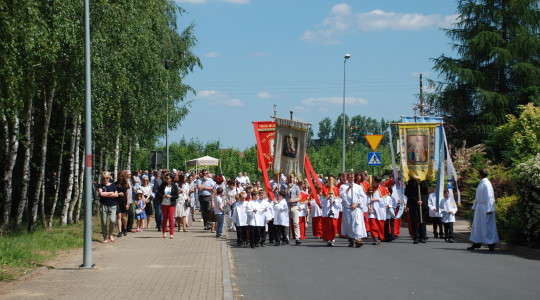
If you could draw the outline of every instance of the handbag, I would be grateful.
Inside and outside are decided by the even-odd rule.
[[[191,202],[189,199],[186,199],[184,204],[186,208],[188,208],[192,207]]]
[[[136,209],[135,212],[137,215],[141,214],[142,213],[142,209]]]

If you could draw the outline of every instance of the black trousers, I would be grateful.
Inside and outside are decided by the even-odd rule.
[[[421,221],[420,214],[420,208],[418,207],[414,207],[410,209],[410,215],[411,227],[413,235],[415,239],[422,239],[426,238],[426,222],[429,217],[429,212],[427,207],[422,207],[422,219]]]
[[[268,227],[268,232],[269,242],[272,243],[274,242],[275,234],[275,226],[273,224],[273,220],[267,223]],[[266,232],[263,238],[265,242],[266,239]]]
[[[442,218],[440,217],[433,217],[431,218],[433,225],[433,231],[434,235],[437,235],[437,233],[442,235],[443,233],[442,222]]]
[[[131,208],[131,206],[127,211],[127,218],[126,231],[128,232],[132,231],[133,227],[134,219],[134,214]]]
[[[388,240],[388,238],[393,239],[394,237],[394,219],[387,219],[386,221],[385,219],[384,230],[384,234],[385,240]]]
[[[264,240],[262,239],[264,235],[265,227],[263,226],[248,226],[248,229],[250,233],[250,246],[254,246],[261,243],[264,243]]]
[[[201,208],[201,212],[204,223],[204,227],[206,228],[210,227],[210,222],[208,222],[208,214],[210,211],[210,195],[207,196],[203,195],[199,195],[199,203]]]
[[[240,244],[247,241],[247,238],[248,226],[236,226],[237,239],[237,243]]]
[[[280,241],[284,242],[288,242],[287,233],[289,229],[288,227],[280,225],[273,225],[274,227],[274,239],[275,243],[278,243]]]
[[[443,223],[444,231],[444,233],[445,239],[452,239],[454,238],[453,225],[454,223],[452,222],[450,223]]]

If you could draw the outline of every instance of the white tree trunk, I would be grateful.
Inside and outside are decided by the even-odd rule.
[[[118,167],[119,161],[120,143],[120,139],[119,135],[117,135],[115,144],[114,161],[114,179],[117,180],[118,180],[118,176],[119,172]]]
[[[25,125],[24,126],[25,129],[24,134],[24,142],[20,144],[24,150],[24,154],[22,167],[23,171],[22,184],[21,188],[19,205],[17,210],[16,219],[15,229],[18,233],[21,229],[22,225],[22,220],[24,212],[27,207],[28,199],[28,195],[30,176],[30,163],[31,157],[32,139],[31,132],[32,134],[33,114],[33,97],[29,96],[26,105]]]
[[[42,228],[46,228],[46,222],[45,207],[44,202],[45,204],[45,185],[43,184],[42,183],[41,188],[40,198],[39,205],[40,216],[41,224]],[[34,231],[35,231],[35,226],[33,227]]]
[[[64,117],[64,123],[62,133],[62,138],[60,148],[60,154],[57,172],[56,176],[57,180],[55,187],[55,191],[53,199],[53,201],[50,213],[48,222],[47,227],[52,227],[54,215],[58,201],[62,171],[63,163],[63,150],[65,142],[65,136],[67,124],[67,117]]]
[[[4,203],[0,231],[0,235],[4,235],[8,233],[8,229],[12,204],[12,176],[17,157],[19,126],[19,121],[18,110],[14,109],[13,119],[9,121],[7,117],[3,113],[2,118],[3,126],[6,133],[6,154],[6,160],[3,178],[4,185],[3,187]],[[11,132],[9,129],[9,122],[11,121]]]
[[[44,91],[45,96],[44,107],[44,120],[41,141],[40,161],[39,168],[39,174],[36,181],[35,193],[32,201],[29,206],[31,210],[30,218],[28,226],[28,232],[35,232],[35,227],[38,211],[38,202],[44,200],[44,195],[40,194],[44,192],[45,172],[47,154],[48,132],[49,131],[51,115],[52,115],[52,109],[53,101],[55,94],[55,82],[53,82],[49,95]],[[42,216],[44,215],[44,211],[42,209]],[[46,220],[42,219],[42,223]]]
[[[73,220],[73,214],[79,194],[79,179],[80,181],[79,174],[80,164],[82,151],[80,150],[81,132],[81,127],[80,124],[77,128],[77,133],[75,149],[75,154],[74,169],[73,190],[72,197],[68,212],[68,223],[70,224],[74,223]],[[79,115],[79,124],[81,117]]]
[[[132,154],[132,150],[131,139],[128,139],[128,153],[126,167],[125,169],[127,170],[131,170],[131,164]]]
[[[84,192],[84,183],[86,179],[85,176],[85,163],[84,159],[81,159],[79,175],[79,181],[78,185],[79,185],[77,196],[76,215],[74,219],[74,223],[79,223]],[[93,196],[93,191],[87,191],[90,192]]]
[[[67,220],[69,208],[72,198],[74,174],[74,169],[75,153],[79,153],[75,147],[76,142],[77,138],[78,126],[79,126],[78,121],[78,117],[73,117],[73,125],[71,137],[70,151],[69,164],[68,178],[67,183],[67,189],[66,194],[64,198],[64,202],[62,211],[61,216],[61,225],[63,226],[67,225]]]

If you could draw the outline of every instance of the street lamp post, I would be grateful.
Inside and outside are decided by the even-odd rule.
[[[168,109],[169,103],[169,92],[168,83],[168,79],[167,77],[166,84],[167,93],[166,110],[166,154],[167,158],[166,163],[166,167],[169,171],[169,148],[168,137],[169,117],[169,107]],[[170,70],[171,64],[171,60],[167,59],[165,59],[164,64],[164,66],[166,70]]]
[[[90,36],[90,0],[85,0],[84,5],[84,17],[85,39],[85,161],[84,196],[85,200],[84,205],[85,209],[84,216],[84,236],[83,259],[83,263],[80,267],[85,269],[94,267],[92,260],[92,192],[93,188],[92,153],[92,112],[91,89],[91,68],[90,53],[91,49]]]
[[[343,110],[342,121],[343,125],[342,146],[342,172],[345,172],[345,121],[345,84],[346,74],[345,70],[346,62],[351,56],[350,54],[345,54],[344,58],[343,77]]]

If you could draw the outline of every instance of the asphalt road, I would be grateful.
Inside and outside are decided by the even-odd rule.
[[[247,246],[241,248],[231,245],[233,257],[234,271],[237,296],[244,299],[435,299],[540,299],[540,261],[518,257],[506,251],[498,250],[492,253],[486,248],[473,251],[464,250],[469,244],[456,242],[451,244],[439,239],[430,238],[426,244],[413,245],[409,237],[401,236],[398,240],[374,246],[365,239],[365,245],[360,248],[348,248],[346,239],[337,239],[336,247],[328,247],[320,240],[310,237],[298,246],[274,246],[252,249]],[[237,233],[231,232],[228,238],[235,238]]]

